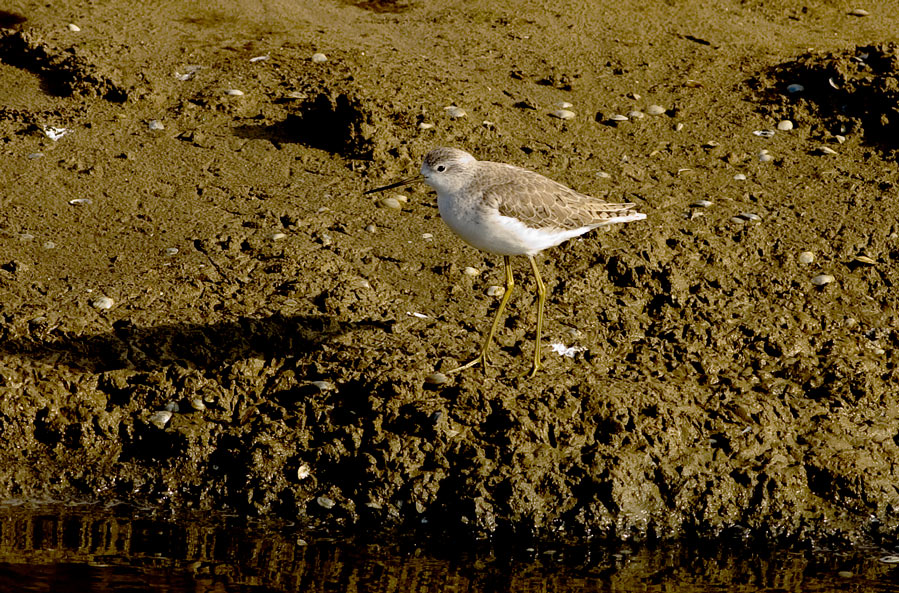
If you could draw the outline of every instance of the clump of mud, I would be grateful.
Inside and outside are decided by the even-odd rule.
[[[769,73],[773,85],[762,79],[755,80],[765,91],[764,100],[776,114],[794,119],[819,119],[823,124],[822,134],[835,136],[856,133],[862,134],[866,141],[888,151],[899,149],[899,43],[886,43],[863,46],[842,52],[812,52],[776,67]]]

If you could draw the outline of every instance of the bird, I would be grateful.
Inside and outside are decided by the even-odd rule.
[[[475,248],[504,258],[505,289],[489,330],[477,357],[448,372],[454,373],[479,365],[487,369],[488,351],[515,284],[511,266],[511,256],[527,256],[535,278],[537,289],[537,322],[534,353],[529,376],[534,377],[542,366],[540,345],[543,327],[543,313],[546,291],[535,257],[543,251],[602,226],[645,219],[646,215],[635,210],[636,203],[613,203],[581,193],[536,172],[505,163],[478,160],[471,154],[458,148],[436,147],[424,156],[419,175],[364,192],[369,194],[398,187],[422,180],[436,191],[438,208],[442,220],[463,241]]]

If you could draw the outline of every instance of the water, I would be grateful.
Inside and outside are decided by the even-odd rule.
[[[662,592],[826,592],[830,591],[899,592],[899,565],[880,561],[892,551],[876,547],[833,550],[750,549],[733,543],[697,542],[687,545],[640,546],[576,545],[545,545],[512,550],[505,546],[403,538],[352,537],[334,538],[282,526],[275,529],[219,516],[160,517],[157,513],[64,506],[40,507],[0,507],[0,592],[180,592],[395,592],[405,593],[631,591]]]

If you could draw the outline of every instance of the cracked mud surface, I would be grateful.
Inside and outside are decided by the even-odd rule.
[[[745,2],[661,4],[524,3],[512,10],[488,3],[313,2],[150,4],[126,7],[64,2],[48,7],[19,3],[0,15],[0,178],[0,498],[123,501],[164,507],[213,509],[334,524],[421,524],[487,533],[497,529],[629,537],[672,537],[734,530],[788,538],[892,536],[899,525],[899,386],[896,279],[899,275],[897,167],[897,4],[858,18],[829,3]],[[424,380],[474,356],[498,301],[486,289],[502,282],[500,260],[464,245],[442,224],[427,186],[399,190],[401,210],[382,208],[362,191],[415,173],[422,155],[437,145],[458,146],[482,158],[525,166],[589,194],[636,203],[649,219],[589,235],[544,253],[539,260],[548,286],[546,341],[584,349],[569,359],[544,349],[545,371],[526,379],[536,319],[534,285],[525,260],[514,262],[518,281],[486,375],[474,369],[435,387]],[[611,125],[608,117],[655,105],[666,113]],[[564,100],[577,115],[567,122],[548,116]],[[44,133],[46,125],[72,130],[54,142]],[[760,137],[786,118],[795,128]],[[447,117],[449,104],[465,109],[466,117]]]

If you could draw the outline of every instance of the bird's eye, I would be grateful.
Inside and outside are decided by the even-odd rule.
[[[447,168],[443,165],[438,165],[435,169],[439,172],[444,172],[446,169]]]

